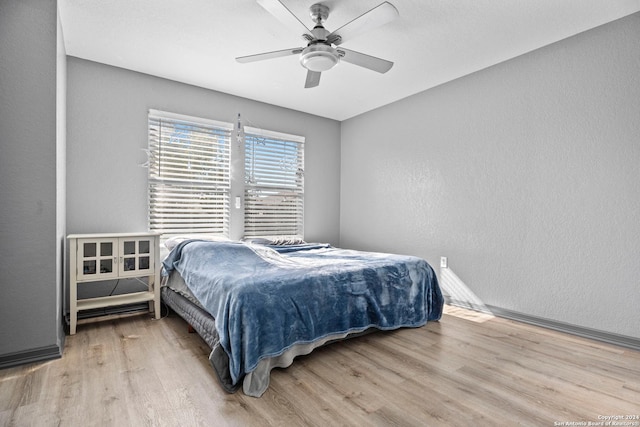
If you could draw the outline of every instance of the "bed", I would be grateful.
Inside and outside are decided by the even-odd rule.
[[[374,330],[392,330],[405,327],[421,327],[429,321],[439,320],[442,313],[443,299],[434,271],[426,261],[418,257],[340,249],[327,244],[286,244],[268,245],[236,241],[214,241],[187,239],[177,244],[163,261],[162,300],[195,329],[211,348],[209,360],[223,388],[229,392],[235,392],[241,387],[246,395],[259,397],[268,389],[271,369],[290,366],[294,358],[335,340],[342,340]]]

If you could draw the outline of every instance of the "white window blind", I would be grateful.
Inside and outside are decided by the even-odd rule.
[[[149,146],[149,230],[160,232],[166,238],[181,234],[216,234],[228,236],[229,223],[230,161],[230,142],[233,124],[179,115],[150,109],[148,119]]]
[[[303,238],[304,186],[304,137],[268,131],[249,127],[244,127],[245,151],[245,220],[244,229],[245,237],[290,237]]]

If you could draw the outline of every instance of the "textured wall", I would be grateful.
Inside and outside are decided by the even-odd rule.
[[[61,342],[60,314],[57,304],[59,295],[61,252],[57,235],[57,215],[59,206],[56,187],[57,167],[56,97],[57,13],[55,1],[31,1],[3,0],[0,4],[0,278],[2,293],[0,300],[0,356],[23,353],[43,349],[50,355]]]
[[[63,314],[64,286],[65,279],[64,272],[67,259],[65,251],[66,243],[66,97],[67,87],[66,56],[61,23],[58,13],[57,24],[57,49],[56,72],[56,206],[56,290],[56,307],[57,323],[60,329],[59,334],[59,345],[61,349],[64,344]]]
[[[440,256],[448,256],[450,269],[446,282],[447,292],[459,298],[474,296],[484,304],[583,327],[640,338],[640,261],[640,42],[640,14],[635,14],[347,121],[342,123],[341,246],[422,255],[437,268]]]
[[[147,229],[147,169],[137,166],[147,161],[143,149],[147,149],[147,116],[149,108],[235,123],[239,112],[246,125],[305,136],[305,237],[310,240],[337,243],[339,238],[340,123],[334,121],[172,81],[75,58],[68,57],[67,229],[69,233],[138,231]],[[240,212],[231,208],[231,230],[239,230],[243,220]],[[242,195],[242,188],[232,195]]]
[[[235,123],[239,112],[244,123],[251,126],[305,136],[305,237],[311,241],[326,241],[336,244],[339,240],[340,123],[334,121],[172,81],[68,56],[67,185],[67,233],[132,232],[147,230],[147,169],[139,166],[146,162],[146,154],[142,151],[148,147],[147,124],[148,109],[155,109]],[[243,195],[243,164],[234,163],[232,167],[232,175],[230,231],[232,238],[242,238],[243,212],[234,208],[233,197]],[[81,297],[107,295],[113,289],[114,281],[105,281],[80,290]],[[134,280],[118,283],[118,292],[138,290],[140,284]],[[238,149],[234,143],[231,150]]]

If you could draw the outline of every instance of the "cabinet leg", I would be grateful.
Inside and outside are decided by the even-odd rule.
[[[160,302],[156,297],[155,299],[148,302],[149,310],[149,312],[154,314],[154,318],[156,319],[160,319]]]
[[[70,314],[69,312],[70,318],[70,335],[74,335],[76,333],[77,321],[77,312],[78,314],[77,305],[77,282],[73,276],[70,282]],[[75,259],[71,260],[75,263]]]
[[[160,307],[160,301],[157,297],[154,301],[154,307],[155,319],[160,319],[161,310]]]
[[[70,313],[70,335],[72,335],[76,334],[77,322],[77,311],[73,311],[73,309]]]
[[[153,310],[155,314],[155,319],[160,319],[161,312],[160,303],[161,298],[160,293],[161,280],[160,277],[160,270],[157,268],[153,277],[153,287],[152,287],[154,294],[154,299],[149,303],[153,302]],[[156,265],[160,265],[156,254]]]

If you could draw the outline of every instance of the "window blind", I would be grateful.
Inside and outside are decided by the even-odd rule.
[[[244,130],[245,152],[245,218],[244,229],[245,237],[290,237],[303,238],[304,188],[304,137],[263,130],[245,126]]]
[[[228,236],[229,228],[230,156],[230,141],[233,124],[179,115],[150,109],[148,119],[149,152],[149,230],[161,232],[164,239],[181,234],[216,234]]]

